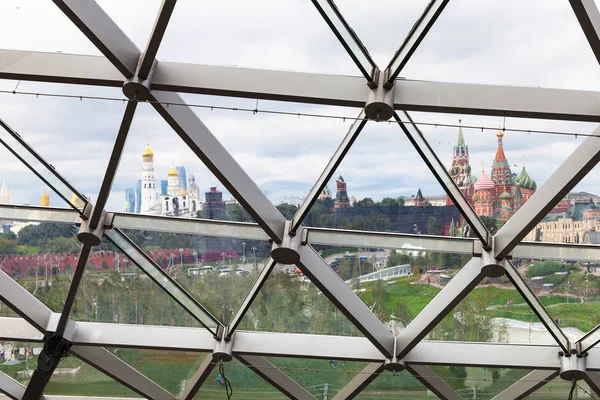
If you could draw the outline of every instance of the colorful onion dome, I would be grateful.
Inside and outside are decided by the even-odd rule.
[[[176,170],[174,166],[172,166],[172,168],[168,171],[168,175],[169,177],[174,176],[179,176],[179,174],[177,170]]]
[[[185,195],[186,193],[185,189],[183,188],[181,188],[180,191],[180,195]]]
[[[496,134],[497,137],[500,138],[504,136],[504,134],[502,130],[498,130]]]
[[[508,200],[512,198],[512,196],[507,192],[505,191],[498,197],[502,200]]]
[[[494,188],[494,183],[485,173],[483,169],[482,168],[482,172],[474,186],[475,191],[484,190],[488,190]]]
[[[148,143],[146,148],[142,154],[143,158],[148,158],[153,157],[153,153],[149,146],[149,143]]]
[[[524,165],[520,174],[516,179],[516,185],[522,188],[526,189],[535,190],[537,189],[537,185],[535,181],[529,176],[525,168],[525,166]]]
[[[476,192],[472,197],[473,202],[478,202],[480,200],[480,196],[479,193]]]

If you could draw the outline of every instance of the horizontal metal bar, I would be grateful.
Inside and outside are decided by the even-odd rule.
[[[0,219],[14,221],[39,222],[48,222],[74,224],[79,219],[79,213],[71,209],[63,208],[38,207],[32,206],[22,206],[1,204],[0,207]]]
[[[512,385],[491,399],[494,400],[519,400],[524,398],[537,390],[558,376],[560,371],[558,370],[553,371],[551,370],[534,370],[529,373],[517,381]]]
[[[16,341],[35,342],[42,341],[44,337],[43,333],[39,330],[35,328],[24,319],[23,318],[7,317],[0,317],[0,341]]]
[[[520,242],[510,254],[513,259],[518,258],[525,258],[549,260],[582,261],[597,261],[600,257],[600,245],[575,244],[563,243],[531,242]]]
[[[236,358],[269,383],[291,399],[304,400],[315,400],[315,397],[306,389],[297,382],[283,372],[268,360],[264,357],[260,356],[246,355],[237,355]]]
[[[252,223],[221,221],[202,219],[190,219],[155,216],[150,216],[138,214],[114,213],[113,225],[122,229],[143,230],[207,236],[234,238],[253,240],[261,240],[266,241],[270,238],[258,224]]]
[[[140,55],[140,52],[135,45],[127,36],[99,5],[93,0],[79,1],[81,0],[52,0],[63,12],[79,29],[125,77],[130,77],[134,75]]]
[[[474,244],[477,239],[469,238],[463,238],[444,236],[410,235],[412,234],[390,233],[345,230],[337,229],[314,228],[302,228],[307,232],[306,236],[309,244],[316,245],[344,246],[370,248],[399,249],[410,251],[426,251],[461,254],[472,254]]]
[[[154,399],[175,400],[175,397],[141,373],[111,352],[101,347],[90,347],[72,346],[70,350],[73,354],[118,382],[129,388],[137,393],[150,399]]]

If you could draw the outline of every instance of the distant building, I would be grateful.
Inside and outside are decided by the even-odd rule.
[[[187,193],[188,189],[188,183],[186,175],[186,170],[185,166],[177,166],[174,168],[178,171],[179,177],[180,182],[179,183],[180,187],[184,189]]]
[[[419,188],[415,197],[415,206],[420,207],[421,207],[425,206],[426,202],[426,201],[423,195],[422,194],[421,189]]]
[[[334,209],[346,207],[350,207],[351,203],[347,193],[346,183],[343,178],[341,173],[336,181],[336,197],[334,203]]]
[[[0,203],[5,204],[12,204],[12,192],[10,191],[9,190],[4,181],[0,189]]]
[[[168,184],[168,180],[161,180],[160,183],[160,187],[161,191],[160,194],[163,195],[167,195],[168,191],[167,190]]]
[[[125,207],[124,211],[129,213],[133,213],[135,212],[135,208],[136,202],[135,193],[134,189],[126,189],[125,192]]]
[[[141,209],[141,191],[142,183],[141,179],[136,180],[135,197],[135,213],[140,213]]]
[[[557,213],[551,212],[526,236],[525,241],[537,241],[563,243],[584,243],[584,240],[588,240],[587,243],[599,244],[590,241],[597,237],[596,233],[585,235],[589,232],[600,232],[600,211],[594,202],[590,202],[587,204],[579,203],[573,204],[568,211]]]
[[[196,184],[195,177],[191,172],[187,177],[188,181],[188,185],[187,190],[190,196],[190,197],[194,197],[198,199],[200,199],[200,189],[198,185]]]
[[[226,205],[223,199],[223,195],[221,191],[218,191],[216,187],[211,187],[209,191],[205,193],[205,201],[203,204],[202,213],[203,219],[226,220]]]
[[[327,185],[326,185],[323,190],[319,196],[319,199],[322,200],[326,199],[327,198],[331,198],[332,196],[332,194],[330,190]]]
[[[598,203],[600,200],[600,196],[596,195],[586,192],[573,192],[568,194],[567,198],[570,203],[570,204],[583,203],[587,204],[591,201],[590,200],[594,203]]]
[[[44,192],[40,198],[40,205],[43,207],[49,207],[50,205],[50,198],[45,189]]]
[[[424,196],[425,201],[432,205],[437,207],[440,206],[446,206],[446,195],[436,195],[432,196]],[[414,206],[416,205],[416,201],[414,196],[413,196],[409,198],[403,198],[405,207],[406,206]]]

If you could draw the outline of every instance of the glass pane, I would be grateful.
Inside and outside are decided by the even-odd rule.
[[[152,33],[153,26],[160,8],[161,0],[150,0],[152,1],[141,0],[131,1],[127,3],[127,7],[123,7],[123,4],[116,0],[97,0],[97,2],[108,15],[119,27],[135,44],[143,52]],[[131,10],[136,10],[135,23],[131,23]]]
[[[428,4],[427,0],[411,0],[387,1],[378,3],[386,9],[386,13],[381,13],[367,3],[356,0],[337,0],[335,3],[350,26],[358,35],[375,61],[382,68],[387,66],[397,50],[401,46],[412,27],[422,14]],[[368,21],[378,20],[376,27]],[[390,40],[381,40],[382,36]]]
[[[412,79],[457,82],[563,88],[587,90],[597,90],[600,86],[600,78],[584,82],[579,76],[597,75],[598,65],[570,5],[559,0],[527,2],[527,7],[517,0],[497,0],[474,4],[464,0],[449,3],[404,70],[403,75]],[[498,63],[498,56],[504,59]]]
[[[274,0],[262,0],[252,3],[229,0],[219,3],[208,3],[199,9],[193,1],[178,2],[158,54],[158,59],[206,64],[258,68],[359,75],[356,66],[320,15],[313,4],[305,1],[285,2]],[[184,45],[186,37],[198,39],[209,36],[214,38],[201,47],[191,51]],[[214,36],[216,28],[222,34]],[[219,26],[228,28],[223,30]]]
[[[42,349],[42,344],[34,343],[12,342],[0,342],[0,372],[4,373],[21,384],[27,386],[35,369],[37,368],[37,357]]]
[[[55,4],[40,0],[34,0],[25,2],[17,0],[7,0],[0,3],[0,12],[5,22],[0,28],[0,48],[37,51],[88,54],[101,54],[96,48],[81,32],[60,10]],[[47,29],[50,25],[53,29]]]
[[[72,312],[72,318],[79,321],[129,324],[196,327],[200,326],[197,320],[140,269],[123,253],[106,240],[105,240],[91,252],[81,284],[77,294]]]
[[[125,349],[108,349],[128,364],[175,396],[180,396],[189,380],[197,370],[205,358],[210,354],[193,352]]]
[[[560,400],[568,398],[573,383],[563,380],[559,376],[525,398],[529,400],[534,400],[538,399],[543,400]],[[594,391],[582,380],[578,381],[573,394],[573,399],[594,399]]]
[[[0,234],[0,256],[1,270],[10,276],[31,293],[54,312],[61,312],[71,283],[72,275],[78,260],[81,244],[76,237],[78,227],[68,224],[7,222],[7,233]]]
[[[230,322],[268,259],[271,247],[267,241],[260,241],[197,235],[178,234],[149,231],[140,231],[126,230],[125,232],[133,241],[139,247],[186,291],[213,315],[225,325]]]
[[[275,332],[339,335],[348,336],[363,336],[342,313],[305,277],[296,269],[290,266],[278,267],[272,271],[268,279],[241,322],[239,329],[243,330]]]
[[[269,361],[287,375],[307,390],[317,398],[330,399],[332,398],[365,367],[366,363],[334,360],[320,360],[274,357],[270,357]]]
[[[44,391],[44,395],[86,396],[139,398],[139,395],[76,357],[72,355],[61,361],[59,365],[53,374]]]
[[[408,372],[404,371],[397,373],[393,373],[388,371],[384,371],[355,398],[360,399],[369,400],[367,399],[390,398],[408,399],[431,398],[431,393],[428,389]]]
[[[499,394],[529,373],[529,370],[519,369],[493,368],[482,368],[455,366],[434,366],[430,368],[439,376],[445,379],[450,386],[464,398],[473,398],[486,400],[490,400]]]
[[[248,399],[266,399],[270,400],[281,399],[287,399],[287,397],[243,364],[235,359],[225,364],[224,369],[226,378],[230,381],[233,389],[233,398]],[[220,375],[218,365],[213,370],[193,399],[199,400],[210,399],[222,399],[227,398],[225,390],[226,389]]]

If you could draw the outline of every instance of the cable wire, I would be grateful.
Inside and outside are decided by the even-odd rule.
[[[181,103],[168,103],[156,101],[146,100],[140,102],[142,103],[163,105],[167,107],[172,106],[185,106],[196,108],[215,110],[238,111],[251,113],[255,115],[259,113],[291,116],[298,117],[305,117],[333,119],[352,122],[360,120],[360,118],[329,114],[308,113],[296,112],[282,111],[267,109],[259,109],[257,104],[255,108],[220,106],[207,104]],[[133,101],[126,98],[102,96],[76,95],[8,90],[0,90],[0,94],[9,94],[18,95],[78,99],[81,101],[84,99],[89,100],[112,101],[122,102]],[[563,131],[510,128],[504,126],[499,129],[505,132],[509,132],[533,134],[545,134],[571,136],[576,138],[580,137],[599,137],[592,133],[587,133]],[[486,131],[498,131],[499,127],[493,127],[481,125],[465,125],[424,121],[413,121],[414,125],[450,128],[459,128]],[[380,123],[396,124],[396,121],[391,120],[389,121],[376,121]]]
[[[573,400],[573,396],[575,388],[576,388],[577,384],[575,380],[575,378],[572,383],[572,385],[568,396],[568,400]]]
[[[227,377],[226,378],[223,361],[221,360],[219,363],[219,372],[223,381],[225,385],[225,390],[227,398],[229,400],[232,398],[233,393],[233,389],[231,384]]]

